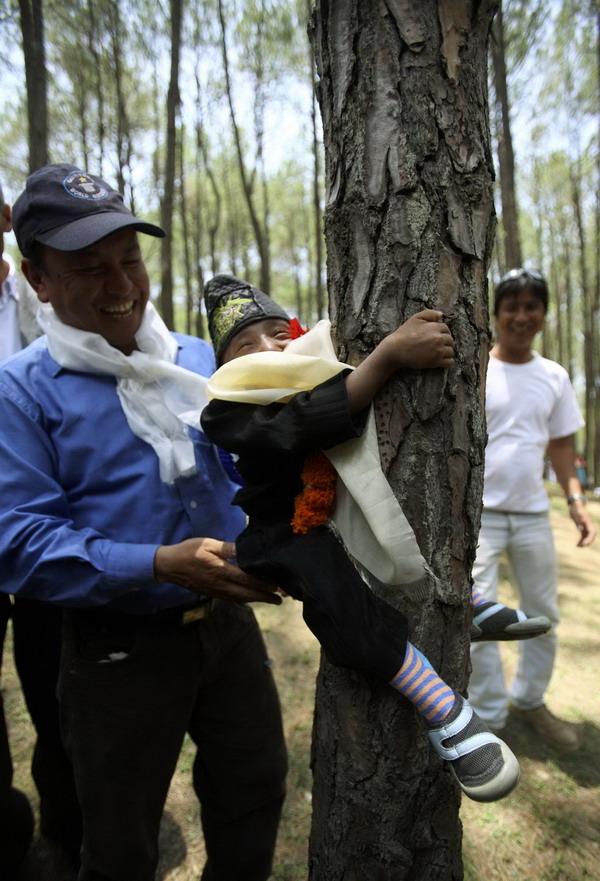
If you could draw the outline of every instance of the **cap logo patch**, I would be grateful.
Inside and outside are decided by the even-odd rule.
[[[253,297],[230,297],[221,305],[216,307],[213,314],[213,322],[215,342],[218,347],[219,343],[248,311],[248,307],[256,306]]]
[[[86,200],[97,201],[107,198],[109,194],[105,187],[98,184],[88,175],[80,171],[75,171],[68,175],[63,182],[63,186],[70,195],[77,198]]]

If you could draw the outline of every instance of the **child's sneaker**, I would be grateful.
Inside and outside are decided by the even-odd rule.
[[[480,607],[481,611],[474,615],[471,626],[471,642],[488,641],[501,641],[530,639],[546,633],[551,627],[551,622],[546,616],[528,617],[522,610],[510,608],[499,603],[490,602]]]
[[[467,701],[457,694],[455,706],[443,723],[429,730],[429,739],[438,755],[450,763],[450,768],[464,793],[474,801],[489,802],[501,799],[510,793],[518,782],[521,773],[518,760],[506,744],[499,738],[492,734]]]

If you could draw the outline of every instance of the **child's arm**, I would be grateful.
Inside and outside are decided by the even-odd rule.
[[[392,333],[383,339],[375,349],[355,370],[348,374],[346,380],[349,413],[358,413],[370,403],[378,390],[397,369],[407,367],[416,369],[441,367],[446,368],[454,364],[454,342],[449,329],[442,321],[443,313],[428,309],[414,315]]]

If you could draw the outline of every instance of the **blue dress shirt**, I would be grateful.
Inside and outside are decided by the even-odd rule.
[[[214,448],[200,430],[190,429],[196,450],[197,474],[168,485],[160,480],[158,459],[152,447],[131,432],[116,393],[116,380],[113,376],[82,373],[62,368],[50,357],[44,337],[6,361],[0,368],[0,590],[75,607],[106,605],[133,613],[145,614],[193,602],[193,594],[181,586],[156,583],[152,564],[158,546],[200,536],[232,541],[244,529],[245,517],[231,502],[236,488],[229,480]],[[212,348],[203,341],[174,333],[179,345],[177,364],[207,377],[215,370]]]

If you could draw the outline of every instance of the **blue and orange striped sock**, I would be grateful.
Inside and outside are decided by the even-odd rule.
[[[472,588],[472,601],[475,612],[476,613],[489,605],[491,601],[487,598],[474,586]]]
[[[456,697],[454,692],[435,672],[427,658],[416,649],[411,643],[407,643],[406,655],[403,665],[390,682],[392,686],[410,701],[425,719],[429,725],[435,725],[444,720],[450,713],[454,705]]]

